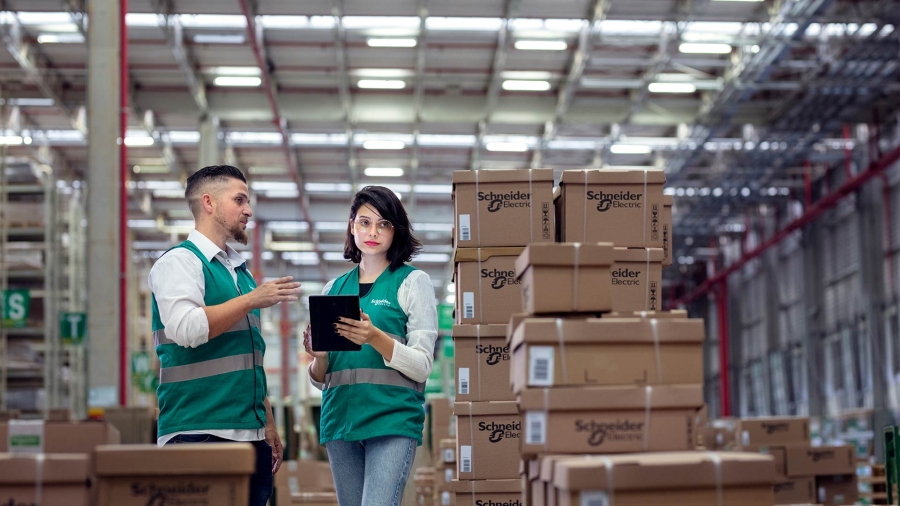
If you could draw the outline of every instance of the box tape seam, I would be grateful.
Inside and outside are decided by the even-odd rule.
[[[530,242],[533,243],[534,241],[533,226],[533,216],[534,212],[533,199],[533,169],[529,169],[529,210],[530,226],[529,230],[530,234]]]
[[[648,385],[644,388],[646,393],[645,400],[645,416],[644,439],[643,451],[648,451],[649,446],[650,428],[652,397],[652,391],[653,387]]]
[[[580,249],[581,243],[576,242],[574,245],[574,268],[573,291],[573,300],[575,313],[579,311],[579,279]]]
[[[716,502],[717,506],[724,506],[724,493],[723,486],[722,465],[721,456],[714,452],[706,452],[710,457],[715,467],[716,489]]]
[[[35,454],[35,469],[36,467],[35,476],[35,506],[42,506],[42,485],[45,457],[44,453]]]
[[[470,459],[470,463],[473,483],[477,477],[475,467],[475,449],[476,445],[474,444],[475,440],[474,423],[473,418],[473,413],[472,409],[473,403],[469,401],[469,414],[470,436],[471,441],[472,445]],[[474,482],[473,484],[473,502],[474,500]],[[457,454],[457,461],[461,460]],[[461,463],[457,464],[461,466]]]
[[[651,277],[650,274],[650,248],[645,248],[646,252],[646,260],[645,281],[645,303],[644,307],[646,310],[650,310],[649,303],[649,286]]]
[[[479,171],[475,169],[475,187],[476,203],[475,207],[476,211],[476,221],[478,233],[478,239],[475,247],[481,247],[481,239],[480,216],[480,205],[478,204],[477,197],[479,193]],[[480,251],[479,253],[479,260],[480,258]]]
[[[657,383],[661,384],[665,384],[663,376],[663,370],[661,364],[661,355],[659,335],[658,324],[658,320],[654,318],[650,320],[651,327],[654,340],[657,375]]]
[[[615,488],[614,481],[613,469],[614,465],[613,461],[608,457],[602,457],[606,471],[608,484],[607,486],[608,490],[608,502],[609,506],[614,506],[614,492]]]
[[[643,201],[642,206],[643,210],[642,231],[642,242],[645,247],[647,246],[646,227],[647,210],[648,204],[647,198],[648,176],[648,169],[644,169],[644,176]]]
[[[483,294],[482,285],[484,282],[484,278],[481,278],[482,262],[482,253],[479,249],[478,254],[478,274],[479,278],[478,287],[478,295],[479,313],[478,322],[483,322],[484,318],[483,311]],[[479,242],[480,240],[480,231],[479,233]]]
[[[588,171],[586,168],[584,171],[584,190],[583,229],[583,238],[582,242],[586,242],[587,219],[588,197]]]
[[[563,385],[569,386],[567,374],[566,353],[564,334],[563,329],[563,318],[556,318],[556,327],[558,340],[560,347],[561,368],[563,375]]]
[[[476,357],[478,380],[478,401],[482,400],[482,396],[481,385],[482,381],[481,372],[481,357]],[[480,329],[481,325],[476,325],[476,350],[480,349],[481,344],[480,341]],[[470,389],[471,387],[471,378],[470,380]]]
[[[545,421],[544,428],[544,445],[545,451],[548,447],[549,433],[549,388],[545,387],[543,388],[544,406]]]

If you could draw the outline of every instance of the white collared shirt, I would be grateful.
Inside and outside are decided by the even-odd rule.
[[[153,264],[148,279],[149,287],[156,300],[161,321],[166,330],[166,337],[183,347],[195,348],[209,342],[209,322],[204,310],[205,282],[202,261],[191,251],[185,248],[175,248],[164,255]],[[196,230],[192,230],[188,238],[200,251],[209,262],[216,258],[227,268],[237,287],[237,276],[236,269],[247,261],[229,245],[224,252],[208,238]],[[178,434],[209,434],[235,441],[256,441],[264,439],[264,429],[250,430],[230,430],[189,431],[167,434],[158,439],[158,446],[162,446]]]

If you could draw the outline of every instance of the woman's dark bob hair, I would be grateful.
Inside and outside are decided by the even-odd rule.
[[[391,189],[379,186],[366,186],[355,195],[351,205],[350,213],[344,250],[344,258],[355,263],[361,262],[361,252],[355,243],[351,230],[358,211],[364,205],[368,205],[375,209],[382,218],[390,222],[394,228],[392,244],[387,253],[390,264],[389,268],[392,272],[409,261],[423,249],[422,244],[412,234],[413,230],[407,214],[400,201]]]

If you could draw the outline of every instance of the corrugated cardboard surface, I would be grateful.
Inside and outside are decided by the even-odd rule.
[[[702,385],[662,385],[650,387],[624,386],[618,387],[543,388],[532,388],[524,390],[519,395],[520,412],[527,410],[560,411],[611,411],[632,409],[637,410],[658,409],[690,408],[695,412],[703,406]]]
[[[506,401],[515,400],[515,396],[510,388],[510,350],[506,343],[507,325],[455,325],[452,332],[454,339],[457,388],[456,401]]]
[[[610,267],[612,263],[612,245],[608,243],[597,243],[580,245],[569,244],[537,245],[528,246],[516,262],[516,270],[522,283],[522,301],[524,312],[531,314],[582,312],[596,313],[610,310],[612,306],[611,295]]]
[[[810,440],[809,419],[796,417],[780,418],[746,418],[737,420],[735,430],[737,439],[736,444],[742,446],[809,444]]]
[[[300,504],[318,506],[338,506],[338,503],[336,493],[320,493],[311,492],[307,493],[291,494],[291,502],[288,504],[296,505]]]
[[[119,431],[122,444],[151,444],[156,442],[156,432],[157,424],[154,410],[146,407],[110,407],[104,409],[104,420],[112,425]]]
[[[791,477],[833,475],[855,474],[856,470],[855,453],[854,448],[850,446],[816,447],[790,446],[786,448],[787,475]]]
[[[43,427],[43,451],[47,453],[90,453],[99,445],[120,443],[120,433],[115,427],[103,422],[85,421],[87,422],[44,422]],[[9,431],[9,422],[2,422],[0,426],[0,453],[9,451],[8,447]]]
[[[275,493],[278,498],[278,504],[290,504],[291,494],[306,492],[332,492],[336,490],[329,462],[310,460],[301,460],[299,461],[284,461],[275,477]]]
[[[601,315],[601,318],[623,318],[662,319],[671,319],[669,318],[683,319],[688,317],[687,311],[683,310],[672,310],[668,311],[638,311],[616,312],[612,312]]]
[[[500,402],[456,403],[458,443],[457,462],[458,477],[462,480],[479,480],[512,479],[519,477],[520,445],[522,434],[521,418],[518,413],[517,402],[513,401]]]
[[[773,504],[774,497],[772,486],[754,486],[752,487],[731,487],[723,489],[720,496],[715,488],[709,488],[689,490],[683,489],[672,491],[639,491],[615,492],[614,497],[614,506],[640,506],[657,505],[680,506],[769,506]],[[583,502],[582,495],[589,496],[592,501],[604,501],[603,493],[595,494],[585,491],[569,492],[557,491],[554,506],[581,506],[587,504],[606,504],[602,502],[597,503],[589,502]]]
[[[663,186],[665,182],[665,174],[659,170],[605,170],[564,171],[560,182],[561,194],[559,201],[560,215],[560,238],[562,242],[593,242],[598,241],[611,242],[621,247],[662,247]]]
[[[506,324],[512,314],[522,311],[522,283],[516,276],[516,256],[491,256],[480,262],[463,261],[456,264],[455,280],[456,284],[456,306],[455,315],[457,324]],[[501,248],[511,250],[519,250],[516,248]]]
[[[857,504],[859,497],[857,477],[854,473],[848,475],[826,476],[819,476],[815,478],[816,488],[816,503],[826,505],[846,505]]]
[[[31,505],[37,503],[37,480],[40,475],[40,484],[41,506],[88,506],[89,502],[88,482],[90,470],[90,460],[88,454],[43,454],[43,459],[39,460],[33,455],[15,456],[11,454],[0,454],[0,505],[7,506]]]
[[[512,352],[511,375],[513,392],[519,393],[527,386],[541,386],[699,384],[703,382],[703,350],[704,330],[703,321],[698,319],[611,319],[607,318],[571,319],[531,318],[522,321],[514,331],[511,343]]]
[[[674,196],[664,195],[663,203],[662,224],[662,238],[664,254],[663,265],[664,267],[672,264],[672,247],[674,239],[673,234],[672,211],[674,203]]]
[[[440,440],[447,439],[455,437],[455,418],[452,413],[452,402],[447,397],[433,397],[428,400],[430,429],[429,439],[431,447],[432,457],[432,462],[436,464],[440,463]]]
[[[815,503],[815,481],[811,476],[804,478],[792,478],[775,484],[774,488],[775,496],[775,504],[780,505],[808,504]]]
[[[776,472],[779,477],[786,479],[787,475],[786,446],[753,446],[749,447],[739,448],[738,451],[750,452],[771,455],[774,459],[776,468]]]
[[[662,299],[661,295],[663,250],[656,248],[614,248],[614,255],[615,261],[611,270],[611,282],[612,310],[617,312],[636,311],[657,311],[662,309]]]
[[[439,444],[439,459],[435,466],[441,466],[445,464],[455,463],[457,460],[457,439],[453,438],[454,439],[442,439]]]
[[[455,224],[455,245],[460,248],[507,246],[525,246],[531,243],[555,242],[555,212],[552,201],[553,169],[523,170],[455,171],[453,175]],[[465,236],[467,229],[470,234],[467,241]],[[464,226],[467,219],[470,226]]]

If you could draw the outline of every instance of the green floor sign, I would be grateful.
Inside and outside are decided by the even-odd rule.
[[[60,313],[60,337],[63,344],[79,344],[83,341],[86,334],[86,323],[87,317],[86,313]]]
[[[29,314],[30,302],[30,290],[5,290],[0,298],[0,304],[2,304],[2,320],[0,320],[0,326],[10,328],[22,328],[26,326]]]

